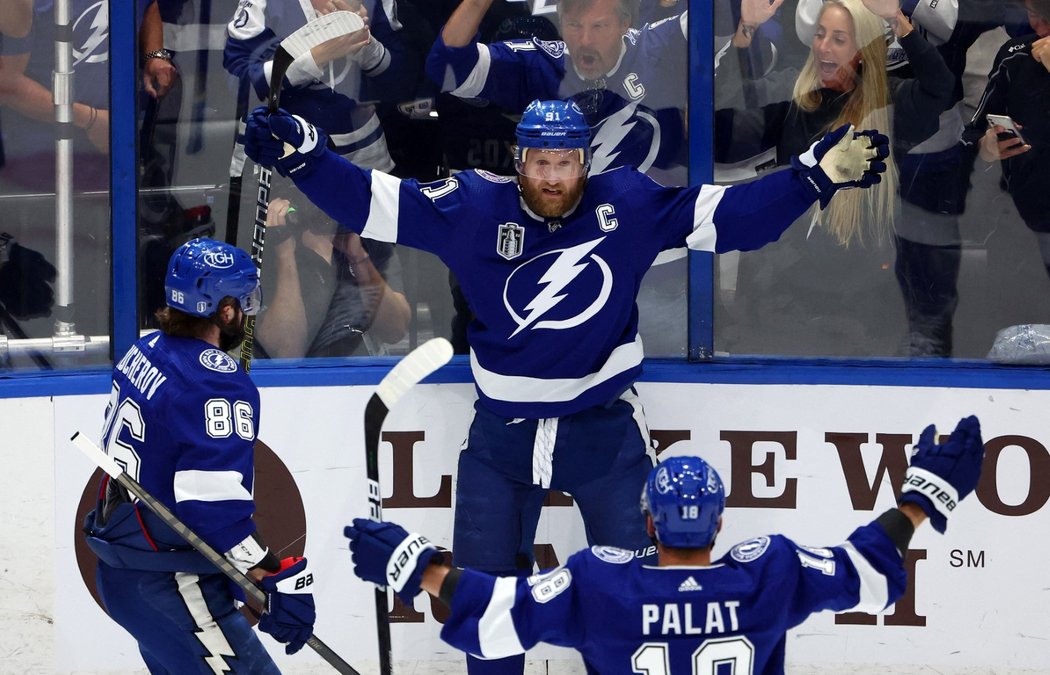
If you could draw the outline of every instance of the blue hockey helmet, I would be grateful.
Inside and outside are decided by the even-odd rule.
[[[165,279],[165,291],[168,306],[194,316],[209,317],[219,308],[220,301],[227,296],[235,297],[245,314],[255,314],[261,305],[261,290],[256,266],[246,252],[229,244],[205,238],[195,238],[180,246],[171,257]]]
[[[520,172],[528,149],[551,150],[579,150],[580,163],[586,168],[590,164],[590,128],[577,104],[571,101],[557,100],[542,101],[537,99],[531,102],[525,110],[516,128],[516,139],[517,143],[516,160]]]
[[[651,516],[655,527],[658,541],[663,545],[676,548],[705,548],[711,545],[718,531],[720,518],[725,506],[725,493],[723,484],[717,472],[703,459],[693,456],[680,456],[666,459],[653,468],[649,475],[641,497],[641,510]]]

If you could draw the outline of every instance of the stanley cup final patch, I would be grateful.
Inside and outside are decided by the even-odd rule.
[[[502,257],[509,260],[513,259],[521,255],[523,250],[524,242],[525,228],[515,223],[504,223],[499,226],[497,249],[498,254]]]

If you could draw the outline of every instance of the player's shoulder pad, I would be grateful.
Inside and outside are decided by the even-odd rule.
[[[772,540],[767,536],[758,536],[735,545],[729,552],[730,557],[734,560],[741,563],[747,563],[756,560],[766,553]]]
[[[630,28],[624,35],[625,40],[632,45],[637,45],[642,32],[636,28]]]
[[[475,169],[474,172],[480,177],[488,182],[500,184],[514,182],[514,178],[511,176],[506,176],[497,174],[481,169]]]
[[[566,46],[565,42],[561,41],[556,41],[544,40],[537,38],[533,38],[532,42],[542,51],[556,59],[560,58],[565,54]]]
[[[611,546],[599,546],[597,545],[590,548],[591,554],[600,561],[612,564],[626,564],[633,560],[636,554],[632,551]]]

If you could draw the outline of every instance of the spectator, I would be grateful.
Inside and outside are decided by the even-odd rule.
[[[1001,47],[996,55],[985,92],[967,130],[966,141],[979,146],[980,158],[986,162],[1001,161],[1004,184],[1026,225],[1035,233],[1043,263],[1050,275],[1050,148],[1050,109],[1046,106],[1050,98],[1050,0],[1024,0],[1024,5],[1033,34],[1011,39]],[[988,123],[987,114],[1007,115],[1016,123],[1019,134],[1008,134],[1002,125]]]
[[[243,3],[228,24],[224,65],[229,72],[250,83],[259,100],[266,100],[270,86],[269,75],[273,53],[281,40],[316,16],[335,11],[355,10],[367,20],[366,29],[328,41],[296,60],[288,70],[281,98],[282,108],[316,121],[329,131],[336,151],[364,166],[390,172],[395,167],[373,102],[380,100],[398,103],[414,98],[422,66],[422,55],[409,52],[398,35],[401,28],[394,3],[371,1],[363,4],[358,0],[314,0],[310,3],[301,3],[296,0],[279,0],[266,3]]]
[[[382,354],[387,345],[399,342],[407,333],[411,311],[405,296],[399,291],[400,269],[393,245],[362,238],[351,232],[336,233],[336,224],[308,202],[295,208],[287,199],[274,199],[267,212],[267,274],[263,276],[265,306],[256,324],[258,356],[276,358],[366,355]]]
[[[744,53],[726,55],[716,73],[716,103],[719,109],[732,108],[732,117],[717,116],[716,137],[716,161],[733,162],[754,155],[757,148],[775,147],[775,164],[782,165],[826,131],[844,123],[895,129],[891,139],[898,156],[936,130],[940,113],[950,104],[952,77],[939,53],[915,30],[895,0],[846,0],[823,3],[808,59],[795,78],[782,72],[760,79],[747,78],[740,63]],[[886,270],[890,253],[885,249],[894,221],[896,206],[896,176],[892,167],[876,189],[837,196],[828,209],[814,215],[811,227],[790,230],[784,240],[742,261],[738,297],[743,309],[732,349],[737,352],[764,351],[781,354],[846,355],[895,351],[902,331],[872,308],[899,297]],[[757,28],[776,12],[782,1],[744,0],[741,4],[741,20],[732,42],[738,51],[748,46]],[[887,75],[884,21],[888,22],[911,61],[916,77],[903,79]]]

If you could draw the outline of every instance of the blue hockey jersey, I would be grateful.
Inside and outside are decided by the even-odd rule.
[[[435,253],[456,276],[475,316],[468,328],[472,370],[481,402],[499,416],[537,418],[559,417],[611,401],[628,388],[640,374],[643,352],[637,332],[638,311],[635,300],[642,278],[661,250],[685,247],[706,251],[752,250],[774,240],[815,201],[815,194],[794,170],[776,173],[748,185],[669,188],[628,167],[590,176],[580,204],[562,218],[542,218],[530,212],[520,199],[516,179],[473,170],[426,185],[359,168],[329,150],[292,175],[299,189],[338,222],[368,238],[407,245]]]
[[[440,636],[454,647],[482,657],[495,658],[521,653],[540,642],[578,649],[589,673],[605,675],[644,673],[651,675],[712,675],[723,672],[769,674],[784,673],[785,631],[803,622],[810,614],[824,610],[880,612],[904,593],[907,577],[899,552],[879,524],[873,523],[855,530],[844,545],[828,548],[802,546],[781,535],[758,537],[739,544],[710,566],[645,566],[629,551],[602,546],[575,553],[563,567],[530,578],[496,577],[469,570],[464,571],[455,590],[450,614]]]
[[[168,336],[158,332],[140,338],[114,367],[112,389],[102,435],[103,449],[150,493],[215,549],[224,553],[255,531],[253,516],[254,443],[259,415],[259,392],[242,368],[226,353],[199,339]]]
[[[592,129],[592,170],[596,173],[615,167],[632,166],[646,173],[652,168],[670,169],[685,166],[685,115],[688,69],[686,27],[687,12],[638,29],[632,29],[623,37],[623,53],[615,69],[599,81],[585,80],[576,72],[564,41],[518,40],[453,48],[447,46],[439,35],[428,57],[426,68],[429,77],[458,98],[489,100],[512,114],[519,114],[533,99],[570,99],[578,103]]]
[[[390,171],[394,166],[373,101],[396,102],[412,99],[421,68],[418,62],[422,55],[410,53],[399,33],[402,27],[397,17],[395,0],[364,0],[372,38],[378,45],[373,56],[358,64],[346,56],[319,67],[309,54],[296,60],[286,74],[287,81],[281,92],[281,106],[290,112],[300,115],[325,128],[338,151],[364,166]],[[273,56],[279,42],[316,16],[308,2],[309,16],[299,0],[242,0],[227,28],[227,39],[224,51],[224,67],[239,78],[247,78],[260,100],[265,100],[269,91]]]

